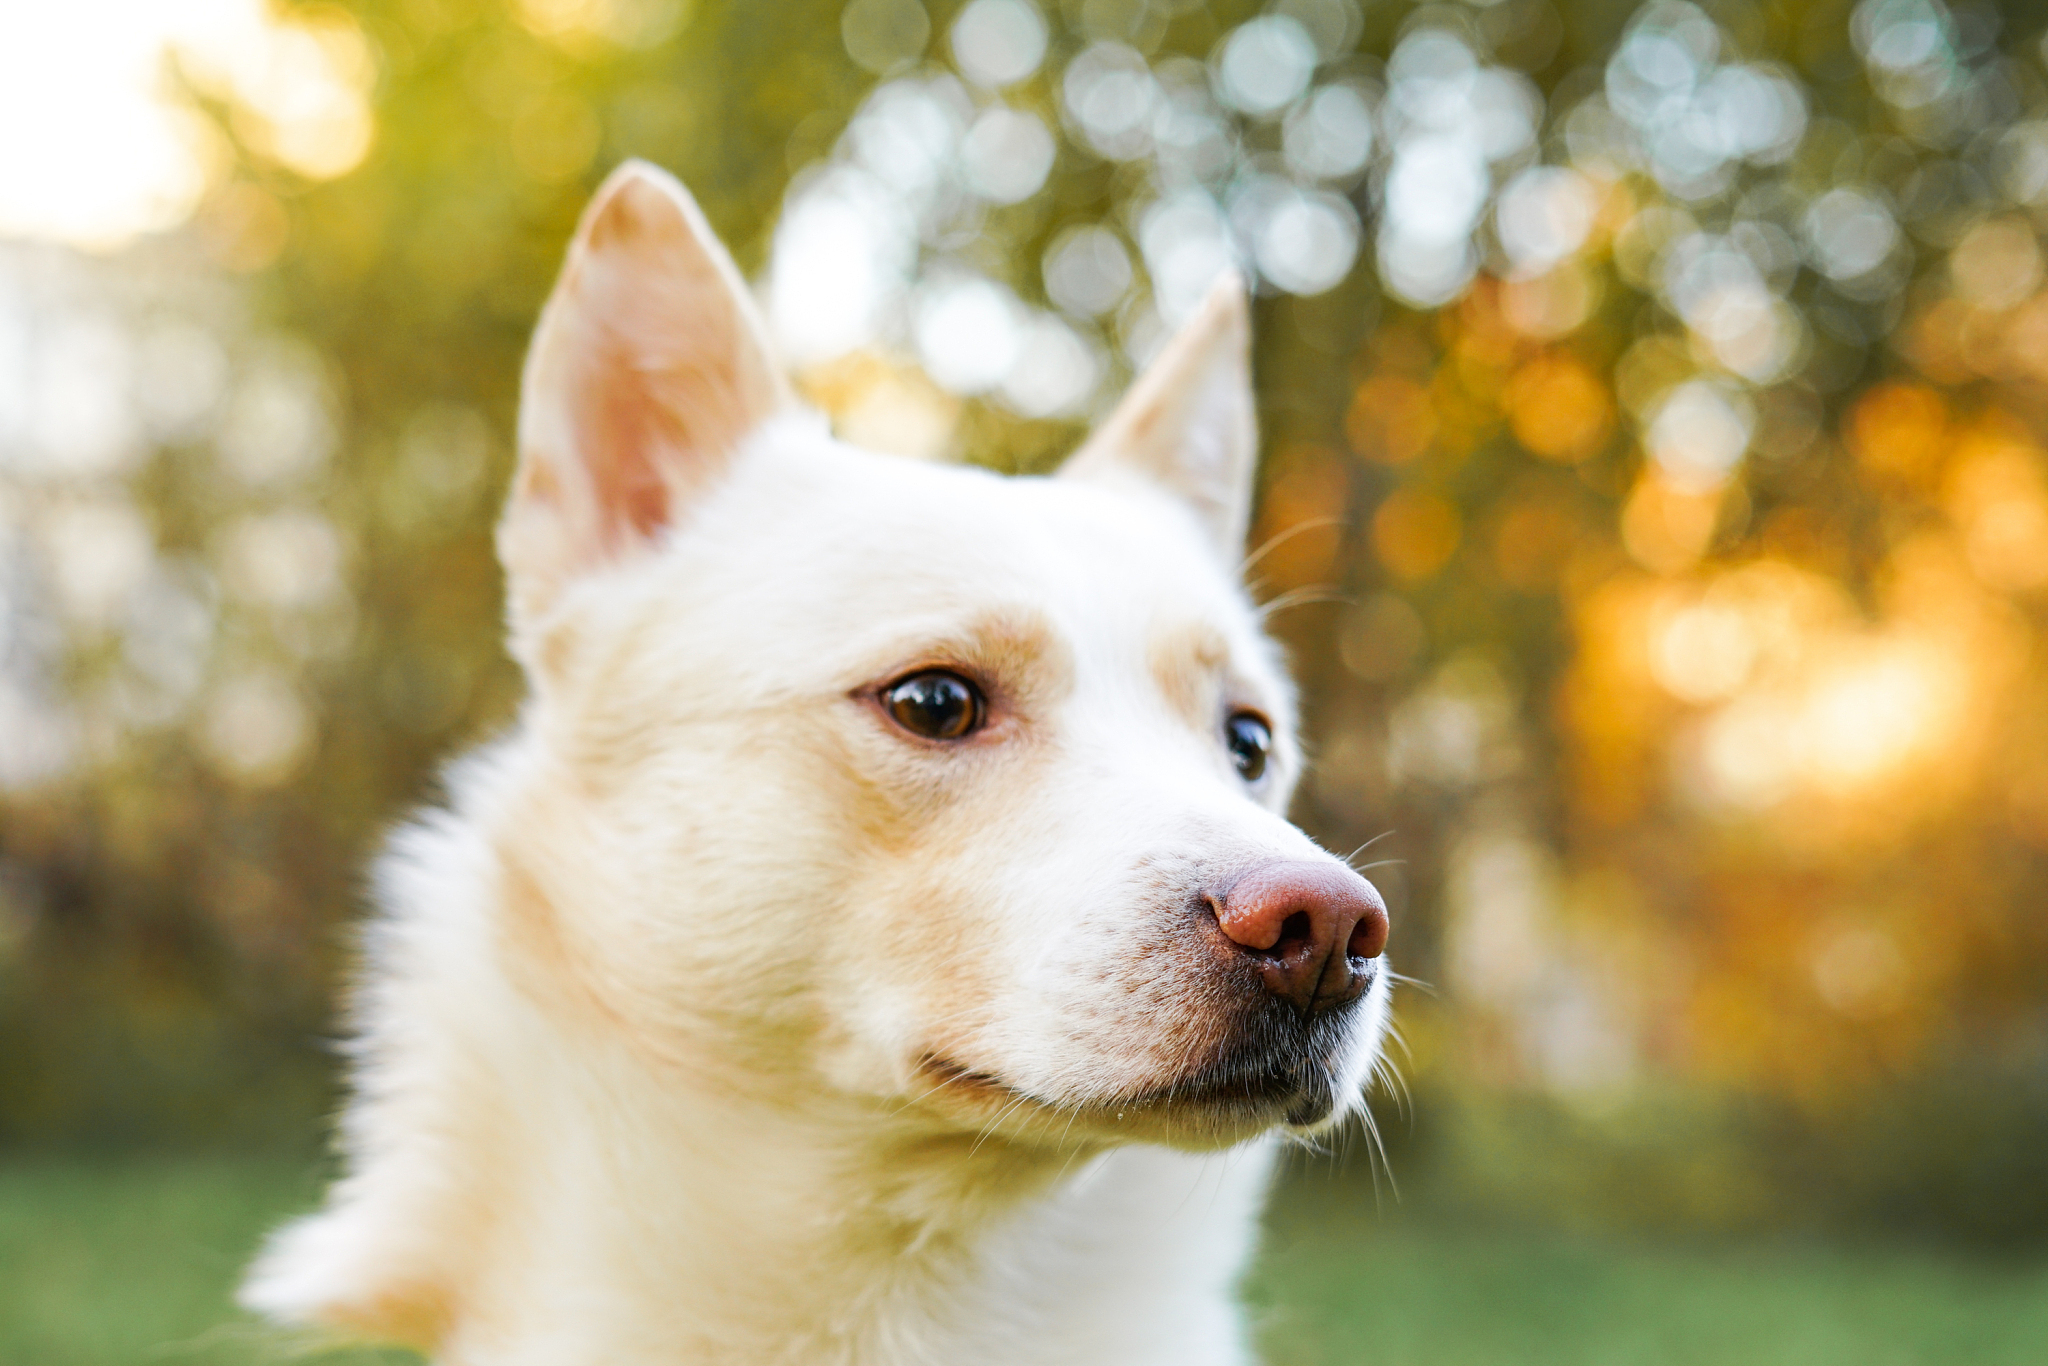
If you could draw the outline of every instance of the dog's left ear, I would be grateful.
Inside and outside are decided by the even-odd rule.
[[[1227,271],[1103,423],[1061,469],[1061,477],[1112,480],[1141,479],[1178,495],[1194,509],[1228,564],[1239,563],[1247,529],[1257,457],[1256,413],[1250,370],[1250,330],[1246,292],[1241,276]]]
[[[519,467],[498,533],[515,626],[535,620],[575,576],[646,548],[681,516],[688,500],[714,483],[743,439],[760,423],[794,401],[769,348],[765,327],[732,261],[682,184],[654,166],[633,160],[609,176],[583,215],[563,270],[537,326],[523,375],[519,422]]]

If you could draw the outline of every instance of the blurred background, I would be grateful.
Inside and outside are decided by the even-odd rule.
[[[1822,0],[1211,3],[1194,0],[363,0],[81,0],[0,8],[0,1356],[26,1363],[269,1359],[221,1298],[258,1228],[308,1200],[336,1078],[329,1043],[367,856],[450,756],[510,722],[520,684],[502,652],[490,524],[507,475],[521,350],[587,193],[626,155],[677,171],[736,252],[806,393],[850,440],[912,456],[1043,472],[1074,444],[1227,262],[1253,278],[1264,464],[1253,576],[1302,678],[1317,761],[1296,816],[1333,850],[1365,843],[1396,918],[1405,1090],[1375,1097],[1382,1156],[1363,1130],[1290,1176],[1252,1292],[1274,1362],[2038,1362],[2048,1354],[2048,218],[2048,14],[2022,4]]]

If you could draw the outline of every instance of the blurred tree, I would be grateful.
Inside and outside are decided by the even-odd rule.
[[[46,736],[0,767],[0,1136],[208,1134],[301,1126],[326,1082],[315,1051],[363,858],[445,755],[510,717],[519,688],[500,652],[489,522],[508,466],[519,353],[587,192],[619,158],[642,155],[680,173],[752,275],[805,391],[849,438],[913,454],[1048,469],[1226,262],[1254,281],[1267,460],[1251,572],[1304,681],[1320,762],[1299,814],[1334,849],[1363,846],[1397,911],[1396,958],[1443,993],[1402,1002],[1425,1100],[1419,1140],[1470,1196],[1692,1222],[1855,1217],[2006,1239],[2048,1228],[2048,773],[2048,411],[2041,223],[2048,210],[2048,81],[2029,9],[1920,1],[1360,6],[1348,0],[788,3],[770,10],[660,0],[382,1],[288,13],[365,75],[375,135],[350,171],[198,69],[188,75],[234,150],[191,226],[106,270],[145,360],[132,401],[212,382],[219,400],[149,420],[155,455],[120,474],[119,497],[20,475],[11,487],[64,544],[132,548],[44,570],[67,633]]]

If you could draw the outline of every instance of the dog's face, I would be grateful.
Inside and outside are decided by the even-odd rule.
[[[847,1099],[972,1132],[994,1127],[1029,1141],[1232,1143],[1273,1125],[1332,1123],[1360,1096],[1384,1024],[1383,913],[1376,892],[1282,818],[1300,766],[1290,688],[1237,578],[1253,449],[1242,290],[1225,286],[1058,477],[1022,480],[871,455],[839,445],[791,405],[735,273],[681,188],[647,168],[627,168],[599,192],[540,327],[526,376],[519,476],[499,537],[511,584],[515,647],[535,683],[536,770],[498,824],[511,952],[587,1021],[760,1098],[801,1106]]]

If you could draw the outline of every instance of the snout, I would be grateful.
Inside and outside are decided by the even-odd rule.
[[[1275,860],[1255,866],[1235,879],[1213,905],[1221,933],[1253,964],[1266,991],[1309,1018],[1356,1000],[1371,982],[1370,961],[1382,953],[1390,929],[1384,902],[1372,884],[1345,866],[1323,861]]]
[[[994,1029],[962,1045],[931,1048],[916,1063],[925,1097],[977,1124],[999,1123],[1019,1133],[1043,1123],[1061,1144],[1093,1123],[1101,1135],[1210,1149],[1243,1141],[1278,1124],[1309,1131],[1348,1111],[1361,1094],[1386,1020],[1385,975],[1377,969],[1390,932],[1385,902],[1371,884],[1334,858],[1265,856],[1252,863],[1151,860],[1141,866],[1143,897],[1115,903],[1115,915],[1091,922],[1126,934],[1110,956],[1095,935],[1069,936],[1074,957],[1054,960],[1043,980],[1057,983],[1044,1035],[1020,1028],[1007,1038]]]

